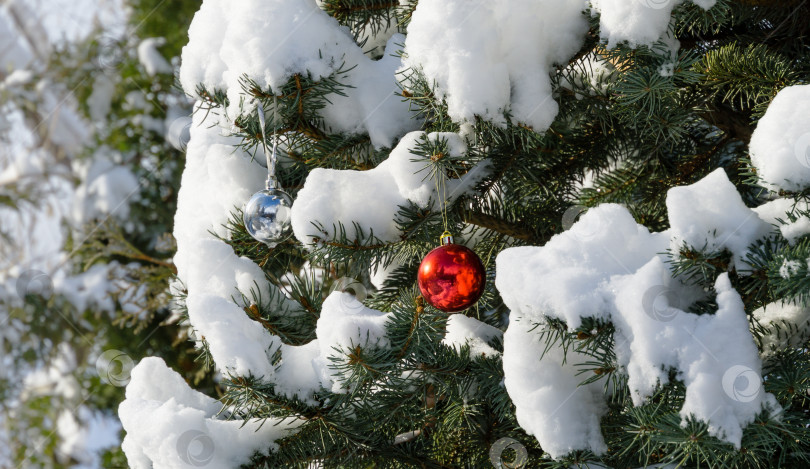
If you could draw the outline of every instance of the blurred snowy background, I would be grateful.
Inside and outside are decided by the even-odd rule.
[[[175,73],[188,24],[200,0],[0,0],[0,294],[0,467],[127,467],[119,448],[122,430],[115,413],[134,362],[146,355],[168,356],[191,383],[214,386],[185,339],[186,329],[180,316],[173,313],[167,287],[174,272],[172,227],[176,196],[190,120],[191,103],[176,85]]]

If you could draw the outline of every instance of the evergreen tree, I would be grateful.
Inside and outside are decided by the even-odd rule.
[[[6,152],[21,152],[20,135],[11,135],[12,126],[2,128],[4,181],[0,182],[0,203],[3,207],[2,246],[3,267],[0,271],[0,320],[3,324],[0,379],[0,466],[56,468],[82,466],[127,467],[121,448],[106,449],[105,455],[91,454],[97,448],[87,448],[88,433],[96,432],[90,445],[99,445],[99,433],[110,432],[100,440],[108,446],[120,439],[113,412],[122,399],[133,361],[145,355],[161,355],[172,361],[189,381],[213,393],[215,386],[210,374],[200,369],[193,347],[186,340],[186,329],[172,313],[168,281],[173,276],[171,230],[183,153],[170,144],[166,134],[171,121],[190,111],[189,101],[175,85],[174,67],[150,73],[138,57],[138,45],[154,37],[167,37],[158,53],[177,58],[186,38],[184,28],[175,29],[178,22],[187,26],[198,5],[194,2],[173,2],[172,15],[167,17],[168,6],[152,0],[126,1],[131,16],[119,36],[101,26],[80,42],[47,43],[33,5],[13,5],[8,13],[19,20],[18,29],[4,24],[13,33],[30,39],[38,56],[26,64],[14,55],[13,40],[8,46],[16,73],[25,78],[3,82],[3,109],[9,116],[21,111],[28,129],[41,140],[31,149],[30,164],[18,179]],[[139,185],[120,205],[95,211],[110,195],[109,187],[90,189],[95,178],[125,170]],[[36,245],[65,239],[65,245],[48,247],[61,258],[42,260]],[[39,218],[56,219],[49,228],[67,233],[62,237],[49,232],[35,221]],[[60,264],[52,271],[29,270],[31,266]]]
[[[807,467],[810,360],[807,350],[810,165],[795,155],[789,174],[774,176],[781,144],[792,151],[810,140],[810,119],[791,112],[791,101],[808,103],[810,3],[796,1],[636,2],[502,2],[327,0],[319,3],[279,1],[205,2],[193,21],[180,75],[184,88],[198,99],[175,230],[183,298],[203,356],[225,375],[221,418],[264,423],[262,436],[237,450],[223,447],[211,412],[193,426],[204,446],[195,463],[279,467],[639,467],[665,463],[680,467]],[[160,367],[150,360],[133,383],[120,413],[128,434],[125,449],[133,467],[182,467],[189,463],[188,422],[153,409],[181,389],[159,395],[147,390]],[[452,316],[428,305],[417,286],[417,267],[447,229],[478,254],[486,268],[485,294],[474,306]],[[279,142],[278,180],[293,197],[292,224],[296,236],[271,247],[250,237],[243,223],[242,205],[263,180],[263,149]],[[376,90],[390,82],[400,87],[392,100],[367,105]],[[148,432],[157,431],[178,454],[160,453]],[[157,414],[170,421],[157,430],[145,426]],[[507,74],[505,95],[492,92]],[[204,409],[188,398],[178,406]],[[792,94],[769,108],[780,91]],[[392,71],[387,83],[373,74]]]

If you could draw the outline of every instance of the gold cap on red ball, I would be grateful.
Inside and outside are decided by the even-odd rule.
[[[445,245],[454,243],[454,238],[450,232],[449,231],[445,231],[440,237],[440,245]]]

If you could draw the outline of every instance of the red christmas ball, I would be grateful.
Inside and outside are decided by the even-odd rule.
[[[457,312],[465,309],[476,303],[483,293],[485,285],[485,269],[479,257],[471,250],[464,246],[450,243],[438,247],[429,252],[420,265],[418,272],[418,285],[422,295],[429,304],[444,312]]]

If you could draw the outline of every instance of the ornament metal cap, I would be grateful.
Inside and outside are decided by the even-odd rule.
[[[450,232],[449,231],[445,231],[440,237],[440,244],[443,245],[453,244],[454,242],[454,238]]]

